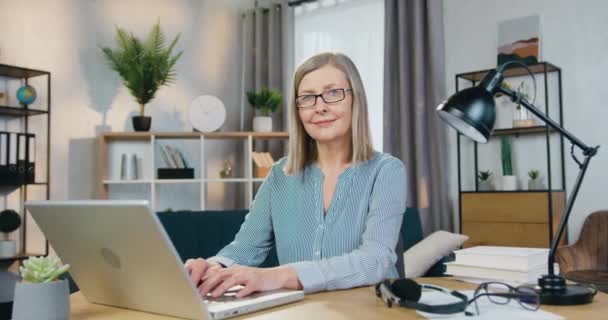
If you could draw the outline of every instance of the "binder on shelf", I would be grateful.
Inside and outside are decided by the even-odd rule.
[[[28,133],[0,132],[0,177],[1,185],[7,185],[16,186],[28,183],[34,183],[35,165],[35,135]]]
[[[9,133],[7,132],[0,132],[0,172],[4,172],[4,170],[6,170],[8,166],[8,157],[9,147],[8,143]]]
[[[9,173],[8,165],[9,159],[8,160],[9,152],[9,132],[0,132],[0,179],[4,182]]]
[[[27,165],[27,158],[26,160],[27,152],[27,135],[24,133],[17,133],[17,152],[18,156],[17,161],[17,168],[18,172],[21,176],[25,176],[25,173]]]
[[[15,133],[11,132],[10,134],[9,132],[9,143],[8,141],[9,147],[8,157],[9,161],[8,162],[9,170],[12,174],[17,172],[17,143],[18,145],[17,137],[17,133]]]
[[[17,152],[18,138],[17,133],[11,132],[0,132],[0,153],[0,170],[0,185],[13,186],[22,184],[22,180],[18,172],[17,161],[18,156]]]
[[[26,170],[25,183],[35,183],[35,161],[36,151],[35,134],[27,134],[27,145],[26,166]]]

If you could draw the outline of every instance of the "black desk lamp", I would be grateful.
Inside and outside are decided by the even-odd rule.
[[[517,61],[512,61],[504,64],[488,73],[484,79],[475,87],[465,89],[455,94],[439,105],[437,110],[439,117],[462,134],[480,143],[487,143],[493,132],[496,114],[494,97],[496,93],[501,93],[511,97],[512,101],[522,105],[566,138],[572,143],[571,154],[580,169],[573,190],[568,199],[557,233],[552,242],[548,258],[548,274],[541,277],[538,281],[541,298],[541,303],[555,305],[570,305],[591,303],[595,293],[592,289],[579,285],[567,285],[565,279],[554,272],[554,265],[556,250],[562,236],[590,160],[597,152],[599,146],[591,147],[582,142],[526,100],[517,92],[502,86],[505,67],[511,64],[519,64],[523,66],[534,80],[534,76],[527,66]],[[581,163],[574,154],[574,145],[580,149],[585,158]]]

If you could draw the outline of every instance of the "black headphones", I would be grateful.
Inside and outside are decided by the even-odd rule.
[[[450,314],[464,312],[468,304],[468,300],[467,296],[457,291],[452,290],[434,285],[426,284],[421,285],[410,279],[400,279],[396,280],[385,280],[375,286],[377,297],[382,298],[390,308],[394,304],[402,307],[411,308],[425,312],[439,314]],[[431,305],[418,302],[421,296],[423,288],[442,292],[455,297],[460,300],[454,303],[439,305]]]

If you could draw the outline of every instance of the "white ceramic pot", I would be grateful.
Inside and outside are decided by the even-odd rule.
[[[517,190],[517,181],[516,176],[502,176],[502,190],[509,191]]]
[[[15,256],[17,251],[16,248],[16,241],[12,240],[0,240],[0,258],[6,258],[13,257]]]
[[[259,116],[255,116],[253,120],[253,131],[258,132],[271,132],[272,130],[272,119],[271,117]]]
[[[18,282],[15,287],[13,310],[13,320],[30,319],[69,319],[70,315],[70,311],[69,288],[67,280],[58,280],[47,283],[38,283]]]

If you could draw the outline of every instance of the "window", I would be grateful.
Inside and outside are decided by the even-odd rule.
[[[296,66],[314,54],[326,51],[335,51],[344,53],[352,59],[359,70],[367,93],[369,118],[373,142],[375,149],[381,151],[383,140],[383,97],[384,19],[384,0],[352,0],[350,1],[322,1],[304,4],[295,8],[294,29],[295,34],[294,49],[294,61]]]

